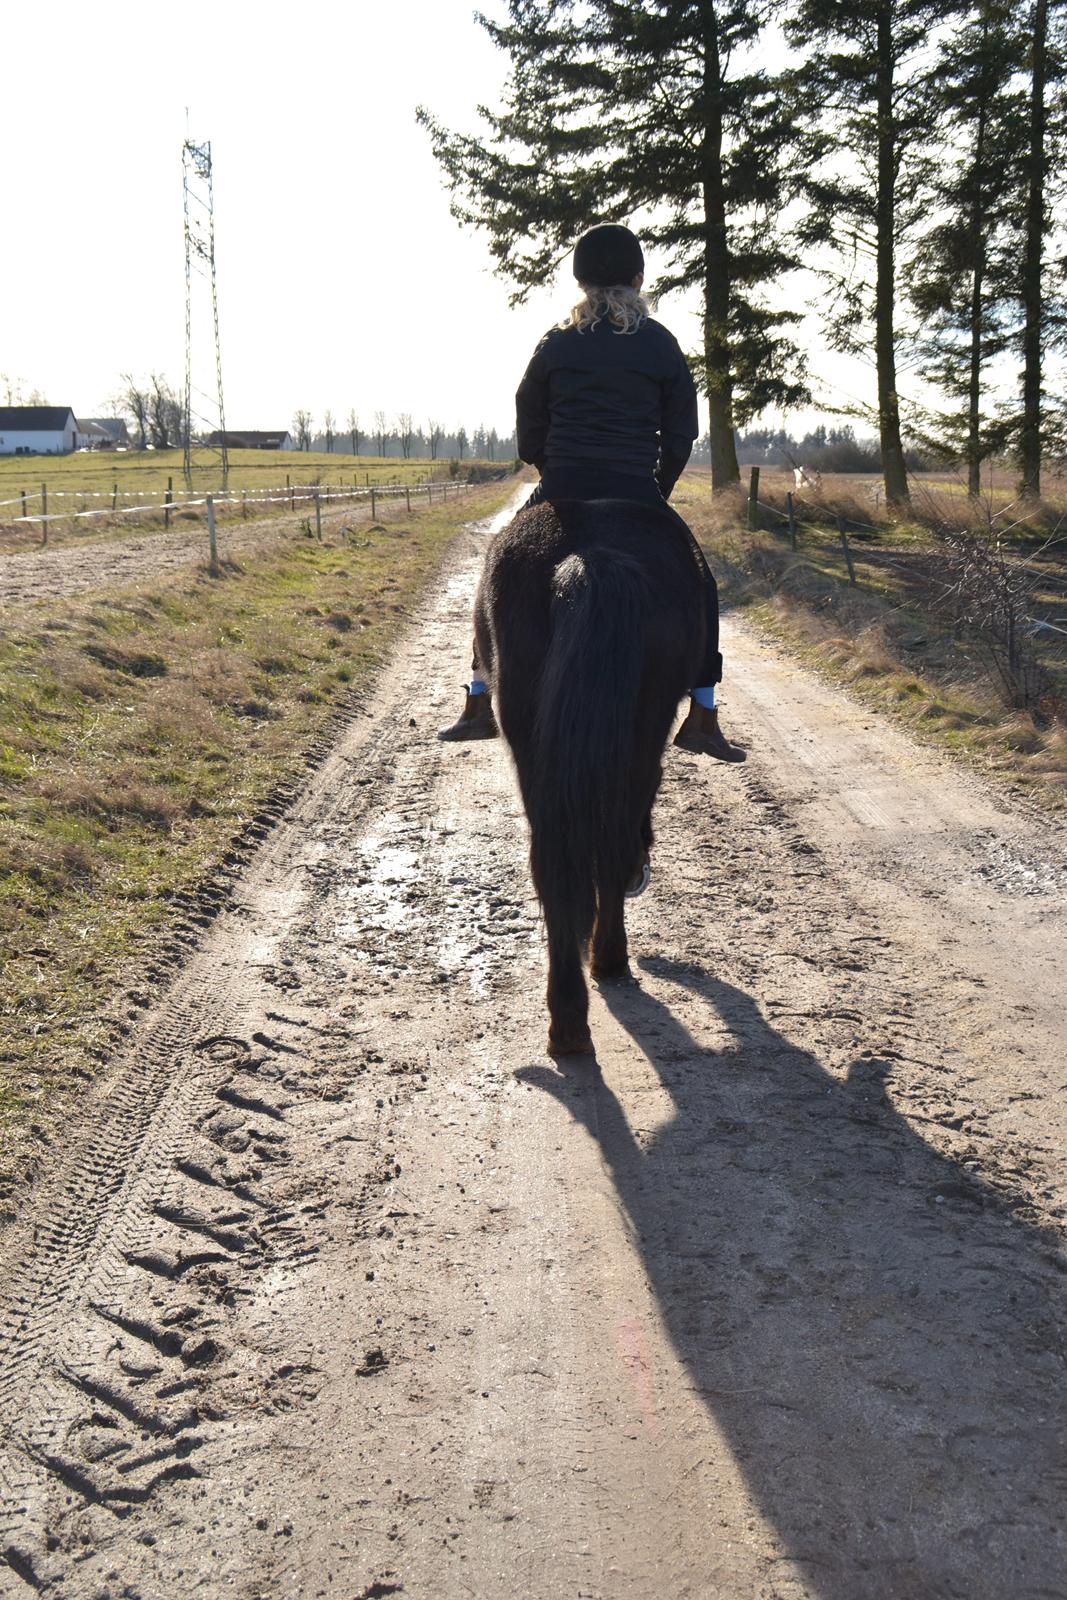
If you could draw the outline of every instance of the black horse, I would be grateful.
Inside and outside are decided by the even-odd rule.
[[[531,869],[546,922],[549,956],[549,1052],[557,1055],[592,1051],[583,958],[591,943],[591,971],[599,979],[627,972],[624,898],[628,886],[640,878],[652,842],[651,810],[661,777],[661,756],[679,702],[695,680],[703,656],[705,623],[701,583],[687,529],[672,512],[623,500],[549,502],[523,511],[491,542],[474,606],[478,659],[495,692],[499,724],[513,754],[531,833]]]

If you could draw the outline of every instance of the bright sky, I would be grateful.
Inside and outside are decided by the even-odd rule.
[[[421,101],[449,125],[475,129],[477,104],[496,101],[507,63],[474,21],[471,0],[352,0],[345,6],[228,0],[106,13],[69,0],[9,8],[5,16],[5,125],[20,132],[4,172],[7,246],[0,256],[0,374],[86,416],[106,413],[122,373],[163,372],[180,389],[184,373],[184,274],[181,151],[189,108],[189,133],[213,147],[223,367],[229,427],[288,426],[296,407],[310,410],[318,426],[327,407],[340,425],[354,406],[368,432],[376,409],[472,428],[480,423],[511,431],[514,389],[537,339],[571,304],[569,273],[517,312],[508,308],[508,285],[491,274],[484,235],[463,232],[451,217],[426,135],[414,122]],[[689,349],[698,343],[695,302],[664,300],[659,314]],[[210,322],[198,317],[194,383],[213,386]],[[863,369],[819,358],[817,368],[847,391],[870,391]]]

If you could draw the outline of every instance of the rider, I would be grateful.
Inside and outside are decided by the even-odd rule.
[[[518,454],[541,471],[541,480],[526,506],[554,500],[620,498],[668,509],[667,498],[688,461],[698,430],[696,393],[690,370],[674,337],[649,315],[648,303],[641,295],[645,263],[638,238],[625,226],[606,224],[594,227],[580,239],[574,253],[574,273],[583,294],[567,322],[549,331],[538,344],[516,396]],[[674,742],[686,750],[731,762],[744,761],[746,751],[728,742],[719,727],[714,688],[723,673],[718,646],[718,605],[715,581],[692,534],[686,529],[704,587],[707,633],[705,657],[687,714]],[[487,738],[498,734],[489,691],[476,658],[464,708],[457,722],[437,735],[444,740]]]

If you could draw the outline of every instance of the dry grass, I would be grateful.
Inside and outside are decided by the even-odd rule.
[[[936,588],[936,549],[929,531],[913,525],[903,533],[887,524],[884,536],[869,544],[856,541],[853,548],[857,585],[851,587],[836,529],[805,530],[795,553],[781,535],[744,528],[744,496],[711,501],[706,482],[689,474],[674,499],[707,550],[725,602],[748,611],[811,664],[908,724],[919,737],[935,742],[984,769],[1014,781],[1046,805],[1058,809],[1067,804],[1067,732],[1063,710],[1067,697],[1067,639],[1052,633],[1034,636],[1056,688],[1038,717],[1006,707],[988,662],[973,641],[955,635],[930,600]],[[1048,606],[1064,609],[1063,557],[1049,568]]]
[[[832,526],[839,515],[849,532],[899,540],[922,540],[931,528],[956,527],[977,531],[995,525],[1022,546],[1067,530],[1067,476],[1049,470],[1044,474],[1045,495],[1039,506],[1025,505],[1018,499],[1012,473],[1000,468],[986,473],[980,499],[970,499],[963,477],[948,470],[911,475],[911,509],[901,516],[886,509],[882,480],[878,473],[828,473],[815,476],[813,483],[797,490],[792,469],[780,467],[760,467],[761,526],[776,532],[786,524],[786,495],[792,493],[796,517],[819,526]],[[726,498],[735,504],[737,522],[745,524],[750,469],[743,468],[741,488]],[[698,470],[693,476],[711,480]]]

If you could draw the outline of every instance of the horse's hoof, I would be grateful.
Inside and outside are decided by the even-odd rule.
[[[550,1033],[545,1052],[553,1057],[583,1055],[593,1055],[594,1047],[590,1031],[586,1028],[583,1033],[557,1039]]]
[[[628,959],[624,957],[620,960],[607,960],[603,962],[593,961],[590,968],[591,977],[598,982],[604,982],[628,980],[632,977]]]
[[[649,856],[646,854],[641,865],[628,884],[624,892],[625,898],[636,898],[642,895],[649,886],[651,873]]]

